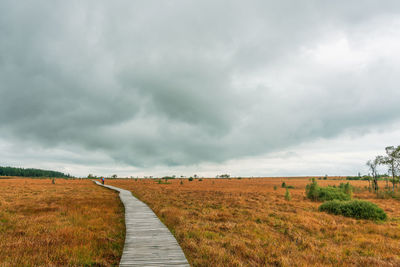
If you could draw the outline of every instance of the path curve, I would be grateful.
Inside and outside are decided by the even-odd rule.
[[[133,196],[131,192],[120,188],[108,185],[103,185],[97,181],[93,181],[99,185],[114,190],[118,191],[121,200],[125,207],[125,216],[126,232],[124,248],[120,263],[120,266],[190,266],[181,248],[174,237],[168,229],[158,218],[148,206]]]

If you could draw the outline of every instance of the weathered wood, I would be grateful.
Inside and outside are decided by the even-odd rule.
[[[121,200],[125,207],[125,216],[126,232],[124,248],[120,263],[120,266],[189,266],[189,265],[182,250],[174,237],[168,229],[158,218],[148,206],[133,196],[131,192],[120,188],[108,185],[103,185],[95,180],[94,182],[99,185],[114,190],[118,191]]]

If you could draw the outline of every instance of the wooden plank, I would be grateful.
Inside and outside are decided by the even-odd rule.
[[[118,191],[121,200],[125,207],[125,216],[126,232],[124,248],[120,263],[120,266],[189,266],[188,262],[181,248],[174,237],[168,229],[158,218],[148,206],[133,196],[131,192],[120,188],[108,185],[103,185],[97,181],[93,181],[99,185],[114,190]]]

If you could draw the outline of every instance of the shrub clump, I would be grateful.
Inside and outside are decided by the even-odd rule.
[[[358,219],[384,220],[386,220],[387,216],[385,212],[379,207],[375,204],[368,201],[359,200],[343,201],[334,200],[332,201],[328,201],[324,203],[319,207],[319,211],[324,211],[328,213],[337,215],[341,215]]]
[[[351,195],[345,192],[338,188],[330,187],[324,187],[319,189],[319,194],[318,196],[319,200],[325,201],[336,200],[349,200],[351,199]]]
[[[345,189],[344,186],[342,188],[330,187],[332,186],[324,187],[319,187],[316,181],[314,180],[312,183],[307,185],[306,188],[306,192],[307,198],[308,198],[314,201],[320,201],[341,200],[349,200],[351,199],[352,191],[350,188],[352,186],[348,185]]]
[[[285,199],[285,200],[290,201],[291,200],[291,196],[288,188],[286,188]]]

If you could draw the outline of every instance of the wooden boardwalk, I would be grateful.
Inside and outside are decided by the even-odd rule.
[[[168,229],[158,218],[148,206],[134,197],[130,191],[107,185],[103,185],[97,181],[93,181],[97,184],[119,192],[120,198],[125,207],[125,216],[126,232],[124,249],[120,263],[121,266],[190,266],[182,250],[174,237]]]

